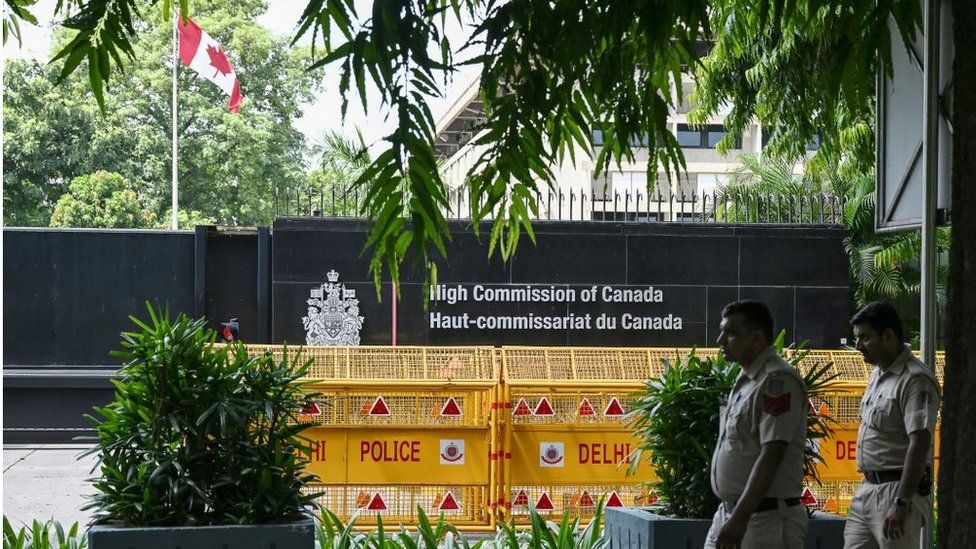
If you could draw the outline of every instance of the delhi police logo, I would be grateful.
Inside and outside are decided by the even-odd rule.
[[[359,303],[354,290],[345,288],[345,284],[338,283],[339,273],[332,269],[327,275],[328,282],[311,290],[311,297],[307,301],[309,314],[302,319],[306,333],[306,344],[312,346],[336,346],[340,345],[351,346],[360,344],[360,332],[365,317],[359,315]]]
[[[564,467],[564,444],[561,442],[542,442],[540,445],[540,467]]]
[[[440,439],[440,463],[443,465],[457,465],[464,464],[464,455],[465,441],[462,439]]]

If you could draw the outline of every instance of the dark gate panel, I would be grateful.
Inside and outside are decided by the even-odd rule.
[[[207,233],[206,256],[206,301],[205,314],[214,327],[233,318],[238,318],[240,323],[240,337],[247,341],[259,342],[258,331],[258,303],[256,297],[256,292],[258,285],[258,234],[254,228],[230,231],[217,231],[213,228]]]
[[[109,351],[118,348],[119,332],[132,326],[129,315],[146,316],[145,301],[168,305],[175,312],[193,312],[193,233],[160,231],[5,229],[3,234],[4,312],[4,366],[56,365],[87,366],[117,364],[118,360],[109,355]]]

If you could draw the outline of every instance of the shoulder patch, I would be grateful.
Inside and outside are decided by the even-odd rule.
[[[921,408],[926,408],[931,405],[932,396],[931,391],[927,390],[923,390],[917,394],[917,405]]]
[[[783,393],[783,394],[776,396],[768,394],[763,394],[763,412],[775,417],[789,411],[791,402],[790,393]]]

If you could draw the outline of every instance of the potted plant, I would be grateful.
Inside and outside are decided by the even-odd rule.
[[[270,355],[250,358],[242,344],[215,345],[216,333],[206,326],[206,321],[181,315],[174,320],[150,307],[148,324],[132,318],[139,330],[123,334],[122,350],[113,353],[125,360],[115,384],[115,401],[103,408],[96,408],[94,447],[85,454],[97,454],[99,476],[91,479],[96,492],[85,508],[94,510],[94,525],[88,534],[91,549],[135,548],[146,549],[264,547],[313,547],[314,525],[305,508],[315,496],[303,490],[313,477],[304,471],[307,461],[307,447],[300,433],[311,425],[295,421],[306,399],[298,381],[307,372],[309,364],[294,367],[285,356],[277,363]]]
[[[665,360],[665,370],[659,377],[648,380],[632,402],[628,414],[631,426],[639,443],[632,457],[629,472],[633,474],[642,459],[647,459],[659,479],[649,483],[659,498],[655,504],[645,509],[607,509],[607,525],[613,547],[702,547],[719,501],[711,489],[710,466],[719,427],[719,401],[730,392],[741,366],[727,361],[721,353],[715,358],[700,357],[693,348],[688,357],[673,364]],[[819,482],[816,468],[821,459],[814,442],[831,436],[833,420],[823,414],[809,413],[807,429],[808,444],[805,450],[804,476],[814,482]],[[834,376],[829,374],[830,365],[815,364],[802,374],[808,399],[815,401],[827,391]],[[808,543],[824,536],[839,536],[842,545],[843,521],[831,515],[813,511],[808,530]],[[784,353],[785,332],[781,332],[774,343],[777,352],[795,367],[809,354],[802,344],[796,352]]]

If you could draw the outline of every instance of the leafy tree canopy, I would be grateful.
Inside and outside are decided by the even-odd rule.
[[[435,127],[427,100],[440,94],[438,82],[449,79],[461,64],[475,64],[481,68],[480,90],[486,116],[476,143],[486,146],[465,181],[469,191],[483,206],[472,213],[475,219],[494,218],[489,247],[511,255],[525,230],[530,238],[535,189],[555,183],[552,167],[581,149],[590,151],[589,130],[602,129],[605,145],[597,155],[596,170],[634,158],[635,143],[646,143],[650,153],[649,184],[660,170],[671,175],[685,166],[679,145],[668,129],[667,112],[681,101],[680,75],[686,70],[698,71],[702,84],[697,91],[702,117],[731,100],[730,140],[736,139],[746,121],[756,115],[765,124],[787,126],[791,136],[777,140],[784,149],[807,141],[822,130],[825,153],[834,150],[841,121],[862,119],[870,107],[874,69],[890,55],[889,17],[894,19],[904,35],[914,36],[920,13],[918,0],[889,0],[885,2],[746,0],[637,0],[630,2],[443,0],[374,0],[369,13],[359,13],[353,0],[317,0],[307,3],[296,37],[312,35],[318,47],[313,68],[336,62],[341,68],[343,101],[357,94],[365,104],[367,81],[379,90],[383,104],[397,124],[385,139],[388,146],[357,179],[366,189],[365,212],[375,223],[368,245],[374,248],[373,271],[378,280],[385,267],[396,277],[400,260],[413,248],[413,255],[429,265],[432,254],[445,252],[447,196],[434,155]],[[64,24],[77,32],[59,55],[68,74],[86,57],[94,92],[139,56],[130,46],[142,31],[135,15],[136,0],[82,0]],[[445,29],[456,21],[474,28],[465,45],[452,43]],[[206,13],[207,2],[194,2],[194,13]],[[168,18],[172,3],[161,2],[163,18]],[[707,58],[699,46],[703,43],[715,44]],[[185,11],[190,1],[179,1]]]
[[[62,67],[14,60],[5,67],[4,127],[4,222],[9,225],[46,225],[56,202],[73,177],[99,170],[115,171],[134,183],[141,202],[151,208],[159,219],[166,219],[170,205],[171,169],[172,27],[156,18],[132,21],[137,33],[130,45],[134,57],[123,72],[114,72],[103,97],[104,113],[92,93],[87,60],[57,86]],[[226,50],[242,83],[245,100],[239,116],[227,112],[227,98],[216,88],[182,67],[179,72],[179,162],[180,208],[224,224],[268,224],[272,220],[274,187],[305,179],[306,138],[291,126],[320,85],[320,73],[306,70],[311,61],[309,48],[289,48],[286,39],[274,37],[255,21],[267,9],[263,1],[200,0],[195,18]],[[54,52],[73,42],[74,30],[56,33]],[[142,14],[150,11],[148,3],[134,2]],[[64,9],[72,9],[73,3],[65,3]],[[70,30],[74,18],[65,22]]]
[[[61,196],[56,205],[51,220],[51,227],[150,228],[156,224],[153,214],[142,206],[131,183],[119,174],[101,171],[92,174],[80,176],[73,179],[68,188],[68,192]]]

